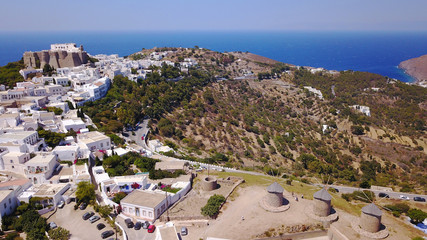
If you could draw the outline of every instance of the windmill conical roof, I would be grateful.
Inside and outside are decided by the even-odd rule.
[[[325,188],[322,188],[322,189],[314,193],[313,196],[315,199],[326,200],[324,201],[329,201],[333,198],[332,197],[327,191]]]
[[[382,211],[373,203],[372,203],[368,205],[366,205],[366,206],[362,208],[362,212],[366,214],[368,214],[376,216],[380,216],[382,215]]]
[[[274,183],[267,187],[267,191],[270,193],[283,193],[284,189],[276,182],[274,182]]]

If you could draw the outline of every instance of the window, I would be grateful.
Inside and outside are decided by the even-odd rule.
[[[11,199],[9,197],[8,202],[9,200],[9,204],[11,204]]]
[[[6,210],[7,206],[6,203],[4,203],[4,207]]]

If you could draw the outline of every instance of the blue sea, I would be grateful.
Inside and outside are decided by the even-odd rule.
[[[331,70],[349,70],[366,71],[376,73],[410,83],[414,80],[397,67],[401,61],[427,54],[427,32],[420,33],[412,32],[0,32],[0,65],[4,65],[9,62],[19,60],[25,51],[37,51],[50,48],[50,43],[60,43],[73,42],[78,45],[82,44],[87,52],[91,54],[117,54],[124,56],[139,51],[143,48],[162,47],[192,47],[196,46],[222,52],[227,51],[246,51],[274,59],[283,62],[303,66],[322,67]]]

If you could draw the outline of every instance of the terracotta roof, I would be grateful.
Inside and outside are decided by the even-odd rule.
[[[366,206],[362,208],[362,212],[366,214],[377,216],[381,216],[382,215],[382,211],[373,203],[372,203],[368,205],[366,205]]]
[[[274,183],[267,187],[267,191],[270,193],[283,193],[284,189],[276,182],[274,182]]]
[[[332,196],[328,193],[326,189],[322,188],[322,189],[314,193],[313,196],[314,198],[322,200],[329,201],[332,199]]]

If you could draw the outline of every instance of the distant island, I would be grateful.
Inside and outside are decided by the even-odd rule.
[[[427,55],[424,55],[419,57],[410,59],[402,62],[399,64],[399,68],[403,69],[409,75],[416,79],[416,84],[421,85],[419,86],[427,87]]]

